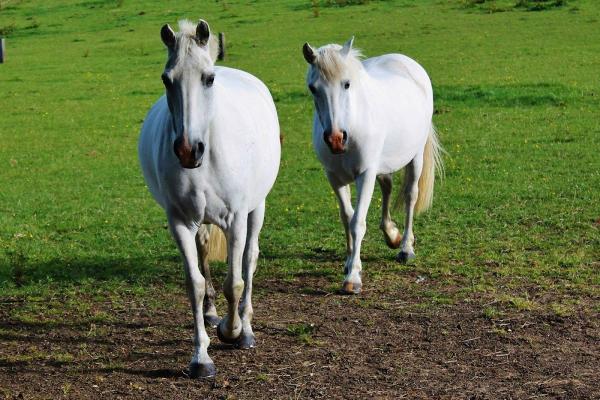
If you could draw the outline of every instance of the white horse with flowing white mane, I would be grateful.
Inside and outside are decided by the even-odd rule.
[[[168,50],[168,58],[162,77],[167,93],[150,109],[142,128],[138,150],[145,180],[154,198],[165,210],[171,232],[183,257],[188,295],[190,299],[194,320],[194,350],[189,369],[190,376],[206,377],[215,375],[216,369],[207,351],[210,342],[204,325],[218,325],[217,332],[220,340],[245,348],[254,347],[255,340],[251,325],[252,315],[252,280],[259,252],[258,239],[263,222],[266,198],[277,176],[280,160],[280,143],[278,118],[271,95],[263,83],[253,76],[240,70],[214,66],[216,52],[208,24],[201,20],[197,25],[186,21],[179,22],[180,32],[176,34],[168,25],[162,26],[161,37]],[[223,290],[228,303],[228,314],[219,322],[214,304],[214,296],[207,259],[210,229],[204,224],[214,224],[224,231],[227,239],[228,271]]]
[[[302,54],[309,64],[307,83],[312,93],[316,110],[313,125],[313,146],[339,202],[341,219],[345,229],[347,256],[345,264],[345,278],[342,291],[351,294],[359,293],[362,287],[360,251],[361,243],[366,231],[366,218],[376,179],[380,184],[383,199],[381,227],[388,247],[401,249],[397,257],[398,261],[405,262],[414,257],[413,215],[430,207],[433,195],[435,170],[442,167],[440,145],[432,123],[433,97],[431,83],[425,70],[412,59],[400,54],[389,54],[360,61],[360,52],[352,48],[353,37],[343,45],[331,44],[315,49],[305,42]],[[405,186],[404,190],[406,215],[403,236],[390,217],[390,198],[392,186],[392,173],[405,167]],[[350,183],[356,181],[358,199],[354,210],[351,203]]]

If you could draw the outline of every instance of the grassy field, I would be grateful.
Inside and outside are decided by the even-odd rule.
[[[0,35],[6,38],[6,62],[0,66],[0,344],[0,375],[35,374],[35,365],[43,365],[52,377],[65,371],[75,374],[90,363],[100,367],[93,375],[100,387],[128,366],[125,354],[99,356],[85,339],[110,340],[116,326],[142,318],[136,329],[174,332],[182,340],[169,346],[180,353],[170,366],[186,366],[192,321],[183,289],[183,273],[177,252],[165,228],[164,215],[145,189],[137,159],[137,136],[147,109],[163,92],[160,76],[166,55],[158,33],[162,24],[184,18],[206,18],[213,30],[227,32],[228,54],[223,64],[249,71],[267,83],[276,101],[284,140],[280,176],[268,199],[257,282],[259,346],[270,338],[296,340],[303,349],[323,348],[307,320],[297,314],[287,319],[302,294],[325,293],[314,303],[368,310],[392,310],[429,315],[440,313],[459,322],[465,306],[500,338],[510,338],[511,331],[501,322],[524,318],[559,318],[568,326],[590,326],[591,354],[599,354],[597,323],[600,305],[600,7],[594,0],[540,1],[224,1],[167,3],[123,0],[54,1],[0,0]],[[366,56],[399,51],[419,61],[429,73],[434,85],[437,128],[446,151],[446,178],[437,185],[433,210],[416,219],[417,259],[409,266],[396,264],[378,229],[380,193],[373,198],[363,250],[365,296],[342,299],[335,294],[342,280],[344,241],[333,194],[312,151],[310,136],[312,102],[304,85],[305,64],[300,49],[305,40],[314,45],[344,41],[353,34]],[[258,390],[278,382],[268,364],[249,381],[231,379],[236,373],[225,369],[215,393],[233,395],[242,387]],[[79,346],[68,347],[69,334],[61,336],[63,345],[47,346],[30,340],[29,333],[39,338],[66,330],[85,332]],[[276,331],[269,330],[267,304],[272,304],[280,287],[295,288],[284,301]],[[431,386],[409,397],[476,394],[474,387],[459,385],[445,393]],[[571,398],[600,392],[592,376],[581,373]],[[31,387],[0,378],[3,395],[31,394]],[[134,375],[122,396],[142,396],[136,385],[153,386]],[[68,397],[74,383],[63,377],[55,388]],[[290,387],[281,397],[319,396]],[[225,276],[224,264],[214,266],[217,282]],[[233,354],[226,352],[217,354],[217,367]],[[167,318],[174,318],[182,324],[160,325]],[[389,298],[405,299],[401,306],[392,306]],[[180,385],[178,377],[161,377]],[[193,390],[209,394],[201,384]],[[82,389],[71,393],[90,395]]]

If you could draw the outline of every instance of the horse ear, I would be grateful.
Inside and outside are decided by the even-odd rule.
[[[207,44],[210,36],[210,30],[209,26],[207,22],[203,20],[199,20],[199,22],[196,28],[196,40],[199,46],[203,46]]]
[[[354,36],[352,36],[343,46],[340,52],[343,56],[347,56],[352,48],[353,43],[354,39]]]
[[[161,29],[161,38],[164,44],[169,48],[173,48],[175,44],[175,34],[171,27],[167,24],[165,24]]]
[[[314,50],[306,41],[303,46],[303,53],[304,57],[307,62],[307,63],[312,64],[314,63],[316,59],[316,55]]]

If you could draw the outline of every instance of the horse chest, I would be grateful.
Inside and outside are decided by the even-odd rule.
[[[332,154],[330,150],[326,146],[319,143],[315,143],[315,149],[318,157],[324,167],[329,173],[333,173],[337,178],[345,183],[351,183],[362,173],[370,167],[374,159],[363,152],[364,149],[349,148],[347,152],[343,154]]]

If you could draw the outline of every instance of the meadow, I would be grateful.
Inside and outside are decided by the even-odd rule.
[[[146,0],[0,0],[0,35],[6,39],[6,60],[0,67],[0,397],[11,398],[85,398],[89,397],[126,398],[364,398],[600,398],[600,79],[600,5],[594,0],[545,1],[367,0],[154,2]],[[275,99],[284,140],[280,175],[268,199],[256,284],[255,320],[258,348],[248,352],[232,352],[211,334],[212,354],[220,373],[213,382],[187,380],[181,370],[188,364],[192,327],[179,255],[165,227],[165,217],[145,188],[137,158],[137,137],[146,112],[164,91],[160,78],[166,55],[159,34],[162,24],[201,17],[227,36],[227,57],[221,64],[249,71],[265,82]],[[301,54],[302,44],[344,43],[351,35],[367,57],[397,51],[418,60],[429,73],[434,86],[436,125],[447,154],[445,179],[437,181],[433,209],[416,218],[417,259],[409,265],[397,265],[378,228],[380,196],[377,190],[369,213],[367,234],[363,245],[363,294],[351,298],[337,294],[343,276],[344,238],[333,193],[312,150],[310,133],[313,104],[303,81],[307,66]],[[227,268],[215,262],[213,277],[219,288]],[[224,298],[219,296],[219,312],[224,312]]]

